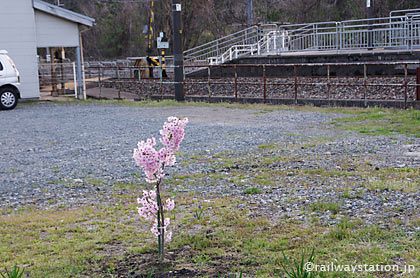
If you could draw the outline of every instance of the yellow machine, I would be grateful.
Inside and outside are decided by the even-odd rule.
[[[139,79],[139,71],[140,73],[140,78],[153,78],[153,73],[150,72],[154,72],[153,71],[153,67],[157,66],[158,67],[160,66],[159,59],[158,57],[140,57],[142,58],[138,58],[134,59],[134,65],[135,67],[139,67],[139,69],[134,70],[134,78]]]

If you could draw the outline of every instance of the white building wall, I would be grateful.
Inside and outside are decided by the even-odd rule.
[[[20,73],[21,79],[21,85],[20,90],[22,98],[39,98],[38,61],[37,62],[36,43],[35,18],[34,11],[31,0],[1,0],[0,17],[0,49],[4,49],[8,51],[10,56],[14,61]]]
[[[35,10],[35,19],[36,31],[37,47],[41,48],[46,47],[77,47],[79,44],[79,35],[78,24],[43,12],[41,11]]]

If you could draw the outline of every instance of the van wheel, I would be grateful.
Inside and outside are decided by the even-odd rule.
[[[16,89],[10,87],[0,88],[0,108],[6,110],[10,110],[15,108],[18,102],[18,93]]]

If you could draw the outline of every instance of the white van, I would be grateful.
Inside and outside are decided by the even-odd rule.
[[[4,50],[0,50],[0,109],[9,110],[15,108],[20,98],[20,94],[19,90],[20,80],[19,73],[12,59],[8,56],[8,52]]]

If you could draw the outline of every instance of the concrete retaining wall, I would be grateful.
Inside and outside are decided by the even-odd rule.
[[[319,63],[323,64],[328,63],[337,63],[390,62],[408,61],[415,62],[419,62],[419,65],[408,65],[408,75],[415,75],[416,68],[420,66],[420,51],[415,51],[381,52],[375,51],[375,52],[343,54],[338,53],[332,54],[308,54],[294,55],[272,56],[255,56],[240,58],[229,63],[239,65],[263,65],[301,64],[303,66],[298,66],[297,71],[298,76],[327,76],[327,66],[306,66],[303,64],[308,64]],[[387,76],[404,75],[404,65],[368,65],[366,73],[370,76]],[[341,66],[331,66],[330,73],[331,76],[363,76],[364,72],[363,65]],[[294,75],[294,71],[293,67],[274,67],[266,66],[266,77],[290,77]],[[237,72],[238,76],[247,77],[259,77],[263,76],[263,67],[251,67],[237,66]],[[233,67],[222,67],[214,66],[211,70],[211,74],[213,78],[228,77],[233,77],[235,72]],[[208,73],[206,69],[187,74],[190,77],[206,77]]]

